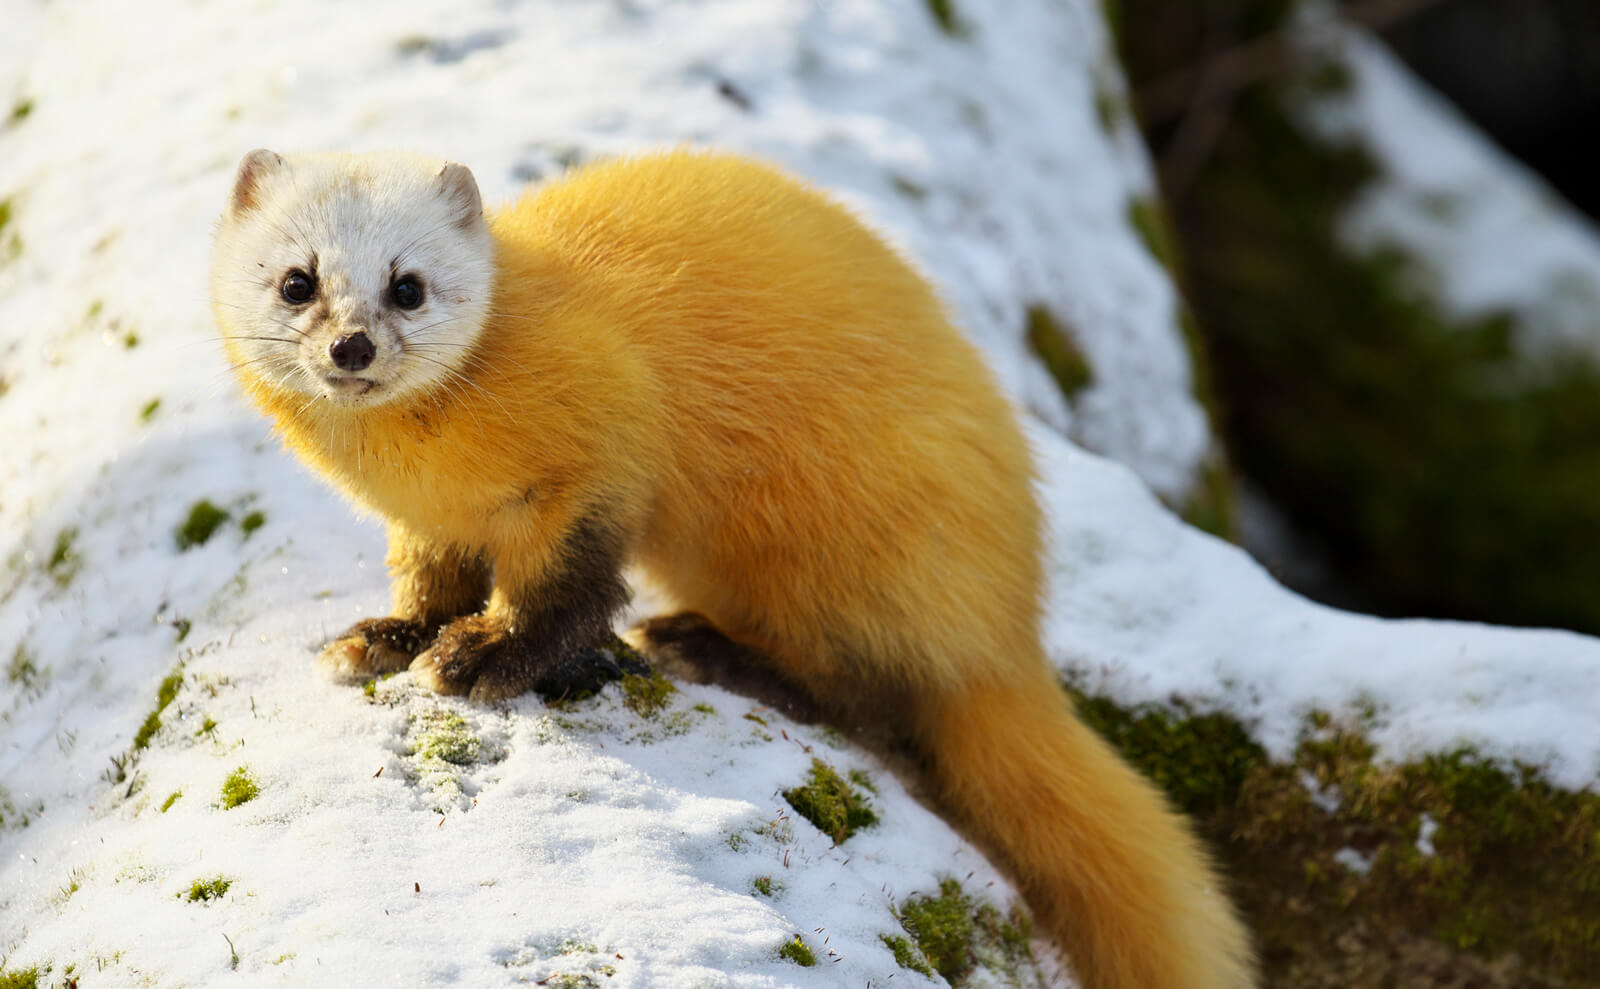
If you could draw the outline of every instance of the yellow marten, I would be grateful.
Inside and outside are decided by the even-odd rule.
[[[1255,984],[1249,940],[1187,824],[1074,715],[1040,646],[1041,526],[1028,450],[1009,405],[924,278],[840,205],[766,165],[734,156],[680,150],[591,165],[486,215],[470,170],[413,155],[248,154],[217,230],[211,288],[228,358],[289,447],[388,523],[394,615],[357,623],[319,658],[334,675],[352,679],[407,668],[433,690],[487,700],[562,689],[608,642],[628,594],[621,568],[633,562],[676,601],[828,709],[867,708],[915,744],[945,809],[1004,860],[1039,920],[1064,948],[1086,989],[1235,989]]]

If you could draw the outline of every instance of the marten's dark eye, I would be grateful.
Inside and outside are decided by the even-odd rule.
[[[415,276],[407,275],[398,279],[392,284],[390,292],[393,303],[401,309],[414,309],[421,305],[424,295],[421,283]]]
[[[311,300],[315,294],[316,284],[313,277],[300,270],[293,270],[284,280],[280,289],[282,297],[288,302],[295,305],[301,305]]]

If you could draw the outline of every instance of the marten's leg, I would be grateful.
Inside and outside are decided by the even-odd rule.
[[[431,647],[411,664],[421,683],[441,693],[468,694],[475,700],[495,700],[534,690],[548,698],[590,692],[625,673],[648,671],[612,633],[612,622],[630,597],[621,575],[624,542],[619,531],[594,518],[579,519],[563,538],[542,546],[518,545],[495,555],[495,586],[484,613],[459,618],[444,626]]]
[[[336,679],[351,681],[406,669],[414,657],[428,646],[437,631],[451,620],[483,609],[490,595],[490,566],[482,552],[424,541],[397,525],[390,524],[387,563],[392,579],[392,616],[359,621],[323,648],[318,661]]]

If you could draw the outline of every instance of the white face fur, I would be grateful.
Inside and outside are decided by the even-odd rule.
[[[475,179],[465,167],[404,153],[279,155],[255,150],[243,159],[214,244],[211,280],[213,301],[232,356],[244,371],[276,388],[346,406],[375,405],[450,382],[474,345],[489,308],[494,252]]]

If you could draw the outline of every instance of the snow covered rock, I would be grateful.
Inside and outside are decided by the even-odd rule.
[[[14,13],[1,59],[17,109],[0,130],[0,436],[0,662],[0,950],[5,967],[93,985],[325,984],[747,986],[928,984],[899,917],[956,881],[972,912],[979,984],[1060,984],[1046,950],[1020,956],[1007,882],[877,761],[825,729],[798,725],[722,689],[687,685],[647,703],[617,689],[564,708],[530,698],[486,708],[424,694],[404,674],[359,690],[321,681],[310,659],[326,636],[386,607],[381,534],[285,456],[235,395],[205,308],[207,236],[240,153],[252,147],[418,147],[471,163],[491,200],[585,157],[685,139],[760,152],[831,188],[890,232],[947,292],[958,316],[1028,410],[1054,534],[1048,644],[1061,665],[1129,703],[1181,695],[1236,711],[1274,753],[1287,751],[1308,709],[1377,708],[1377,740],[1392,757],[1471,740],[1493,755],[1535,758],[1568,785],[1592,780],[1600,757],[1598,644],[1578,636],[1357,618],[1314,606],[1278,587],[1242,553],[1180,524],[1151,492],[1184,501],[1211,444],[1192,386],[1169,280],[1128,223],[1129,202],[1150,191],[1143,155],[1124,123],[1103,127],[1096,99],[1120,85],[1096,4],[1017,3],[998,15],[960,8],[954,34],[915,0],[853,6],[760,3],[390,4],[384,10],[304,3],[253,8],[29,4]],[[810,781],[818,759],[846,779],[880,819],[836,844],[783,794]],[[1048,308],[1092,367],[1092,383],[1068,404],[1025,344],[1028,307]],[[1116,459],[1081,452],[1060,429]]]

